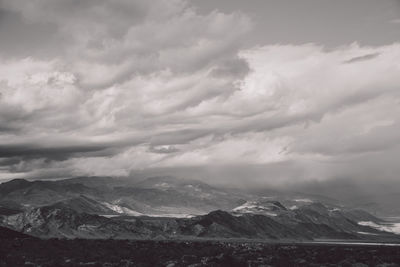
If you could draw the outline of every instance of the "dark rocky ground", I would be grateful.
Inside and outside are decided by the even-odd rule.
[[[359,267],[366,266],[400,266],[400,247],[381,246],[347,245],[295,244],[272,244],[252,242],[182,241],[143,241],[121,240],[92,240],[82,239],[68,240],[54,239],[44,240],[27,237],[0,238],[0,266],[355,266]]]

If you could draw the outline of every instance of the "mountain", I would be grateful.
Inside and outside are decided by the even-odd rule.
[[[280,202],[276,201],[266,200],[262,199],[261,201],[248,201],[232,210],[235,214],[243,214],[247,213],[254,214],[258,214],[270,216],[276,216],[281,213],[287,211],[286,207],[283,206]]]
[[[115,179],[108,177],[79,177],[70,179],[54,181],[30,181],[19,179],[0,184],[0,206],[12,207],[17,210],[23,210],[60,203],[80,211],[94,214],[105,215],[121,214],[134,215],[176,216],[185,217],[189,215],[197,215],[204,214],[217,209],[231,209],[242,201],[239,195],[232,194],[198,181],[189,181],[171,177],[151,177],[140,182],[136,182],[125,179]]]
[[[194,180],[179,179],[175,177],[166,176],[164,177],[151,177],[135,184],[134,183],[134,188],[131,192],[135,194],[135,199],[140,202],[150,203],[151,207],[180,207],[180,210],[187,210],[186,213],[196,214],[194,215],[204,214],[217,209],[229,210],[243,201],[243,196],[239,194],[226,191],[222,189],[213,187],[200,181]],[[123,192],[127,188],[121,188]]]
[[[280,238],[297,239],[310,239],[310,237],[302,234],[294,229],[291,228],[284,224],[280,224],[270,217],[259,215],[247,214],[243,216],[235,216],[227,212],[218,210],[219,211],[214,211],[204,216],[197,217],[192,219],[189,225],[189,229],[188,233],[194,235],[202,237],[227,238],[261,238],[276,239]]]
[[[20,179],[0,184],[0,225],[31,235],[44,238],[104,238],[127,239],[180,238],[241,238],[307,240],[316,238],[377,240],[398,238],[391,231],[390,224],[362,210],[347,208],[332,199],[324,199],[323,203],[315,196],[297,194],[292,196],[286,195],[260,196],[214,187],[200,181],[179,179],[174,177],[151,177],[138,182],[125,179],[115,179],[108,177],[83,177],[54,181],[29,181]]]
[[[360,214],[353,215],[351,211],[344,213],[340,211],[333,211],[319,203],[315,203],[301,209],[289,210],[280,203],[274,202],[275,211],[281,211],[276,215],[270,215],[256,214],[248,212],[240,213],[236,210],[231,212],[219,210],[203,215],[190,218],[174,218],[138,216],[117,216],[111,218],[77,211],[59,203],[49,206],[34,208],[22,213],[6,216],[2,216],[1,221],[2,225],[27,234],[43,238],[79,238],[104,239],[108,238],[119,239],[174,239],[213,238],[217,239],[226,238],[264,239],[271,240],[281,239],[294,240],[311,240],[317,238],[344,239],[393,240],[400,240],[393,234],[377,230],[369,226],[360,224],[346,215],[359,216]]]
[[[303,198],[313,199],[313,196],[320,201],[327,202],[331,200],[347,207],[355,208],[364,210],[374,215],[381,217],[392,217],[400,215],[400,207],[398,204],[400,200],[400,180],[394,180],[389,184],[380,182],[380,179],[369,179],[357,180],[349,178],[335,179],[329,179],[325,181],[311,181],[292,187],[288,186],[285,190],[292,190],[296,192],[298,196],[303,195]],[[261,188],[251,192],[263,194],[265,190]],[[296,193],[292,192],[286,192],[293,199]]]
[[[115,215],[120,213],[116,211],[115,211],[111,205],[107,203],[102,203],[93,199],[90,198],[83,195],[80,195],[80,196],[73,198],[61,201],[54,204],[52,205],[54,206],[62,208],[69,208],[74,210],[80,213],[96,214],[107,215]]]
[[[180,179],[176,177],[168,176],[159,176],[157,177],[150,177],[143,180],[139,182],[135,183],[135,187],[142,188],[156,188],[164,190],[171,189],[180,190],[181,192],[185,191],[186,192],[192,192],[190,193],[196,192],[200,193],[204,191],[214,191],[220,193],[221,191],[203,182],[196,180]]]
[[[92,195],[90,196],[100,195],[100,191],[96,189],[88,187],[82,184],[78,183],[65,184],[60,181],[29,181],[22,179],[18,179],[0,184],[0,205],[9,205],[13,203],[16,206],[23,208],[43,206],[52,204],[56,202],[80,196],[81,195]]]
[[[130,186],[138,182],[135,180],[131,180],[128,178],[113,177],[105,176],[79,176],[81,177],[76,177],[55,181],[59,184],[66,185],[76,184],[80,184],[90,188],[94,188],[100,190],[108,190],[113,188],[117,186]]]
[[[135,222],[115,221],[102,216],[84,213],[80,213],[72,209],[55,205],[50,206],[35,208],[25,212],[7,217],[3,217],[2,224],[21,232],[35,236],[45,238],[99,238],[132,239],[146,237],[152,233],[149,231],[142,232],[141,229]]]

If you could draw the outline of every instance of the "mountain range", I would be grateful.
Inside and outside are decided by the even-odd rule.
[[[237,190],[214,187],[203,182],[195,180],[189,180],[166,176],[167,177],[152,177],[138,181],[120,178],[102,177],[78,177],[70,179],[51,181],[32,181],[17,179],[0,184],[0,226],[20,233],[42,238],[83,238],[144,239],[217,239],[224,238],[278,240],[352,239],[361,240],[400,241],[399,237],[391,231],[389,223],[362,210],[345,207],[333,199],[303,194],[292,195],[260,194],[251,194]]]

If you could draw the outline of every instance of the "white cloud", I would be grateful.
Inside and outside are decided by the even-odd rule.
[[[59,36],[69,40],[56,56],[22,58],[14,56],[0,58],[0,139],[0,157],[17,159],[17,163],[0,162],[0,167],[25,175],[65,175],[69,174],[126,175],[135,169],[203,165],[265,165],[292,162],[301,173],[298,178],[336,175],[334,166],[339,159],[369,162],[376,157],[367,155],[397,149],[399,126],[400,44],[375,47],[364,47],[355,43],[328,50],[315,44],[293,45],[269,45],[243,49],[242,42],[252,25],[248,17],[240,13],[225,14],[217,11],[202,15],[184,1],[116,1],[85,1],[76,6],[66,1],[37,0],[24,6],[18,1],[8,1],[6,7],[20,13],[33,22],[50,23],[57,26]],[[343,175],[350,169],[340,164]]]

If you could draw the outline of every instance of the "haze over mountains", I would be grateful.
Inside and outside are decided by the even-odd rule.
[[[365,211],[345,206],[335,199],[312,195],[296,193],[286,194],[275,191],[253,194],[237,190],[214,187],[200,181],[168,177],[152,177],[139,181],[107,177],[79,177],[70,179],[51,181],[28,181],[20,178],[0,184],[0,201],[1,225],[23,233],[43,238],[99,238],[138,239],[237,238],[275,240],[310,240],[323,238],[332,239],[373,240],[400,240],[392,230],[391,225]]]

